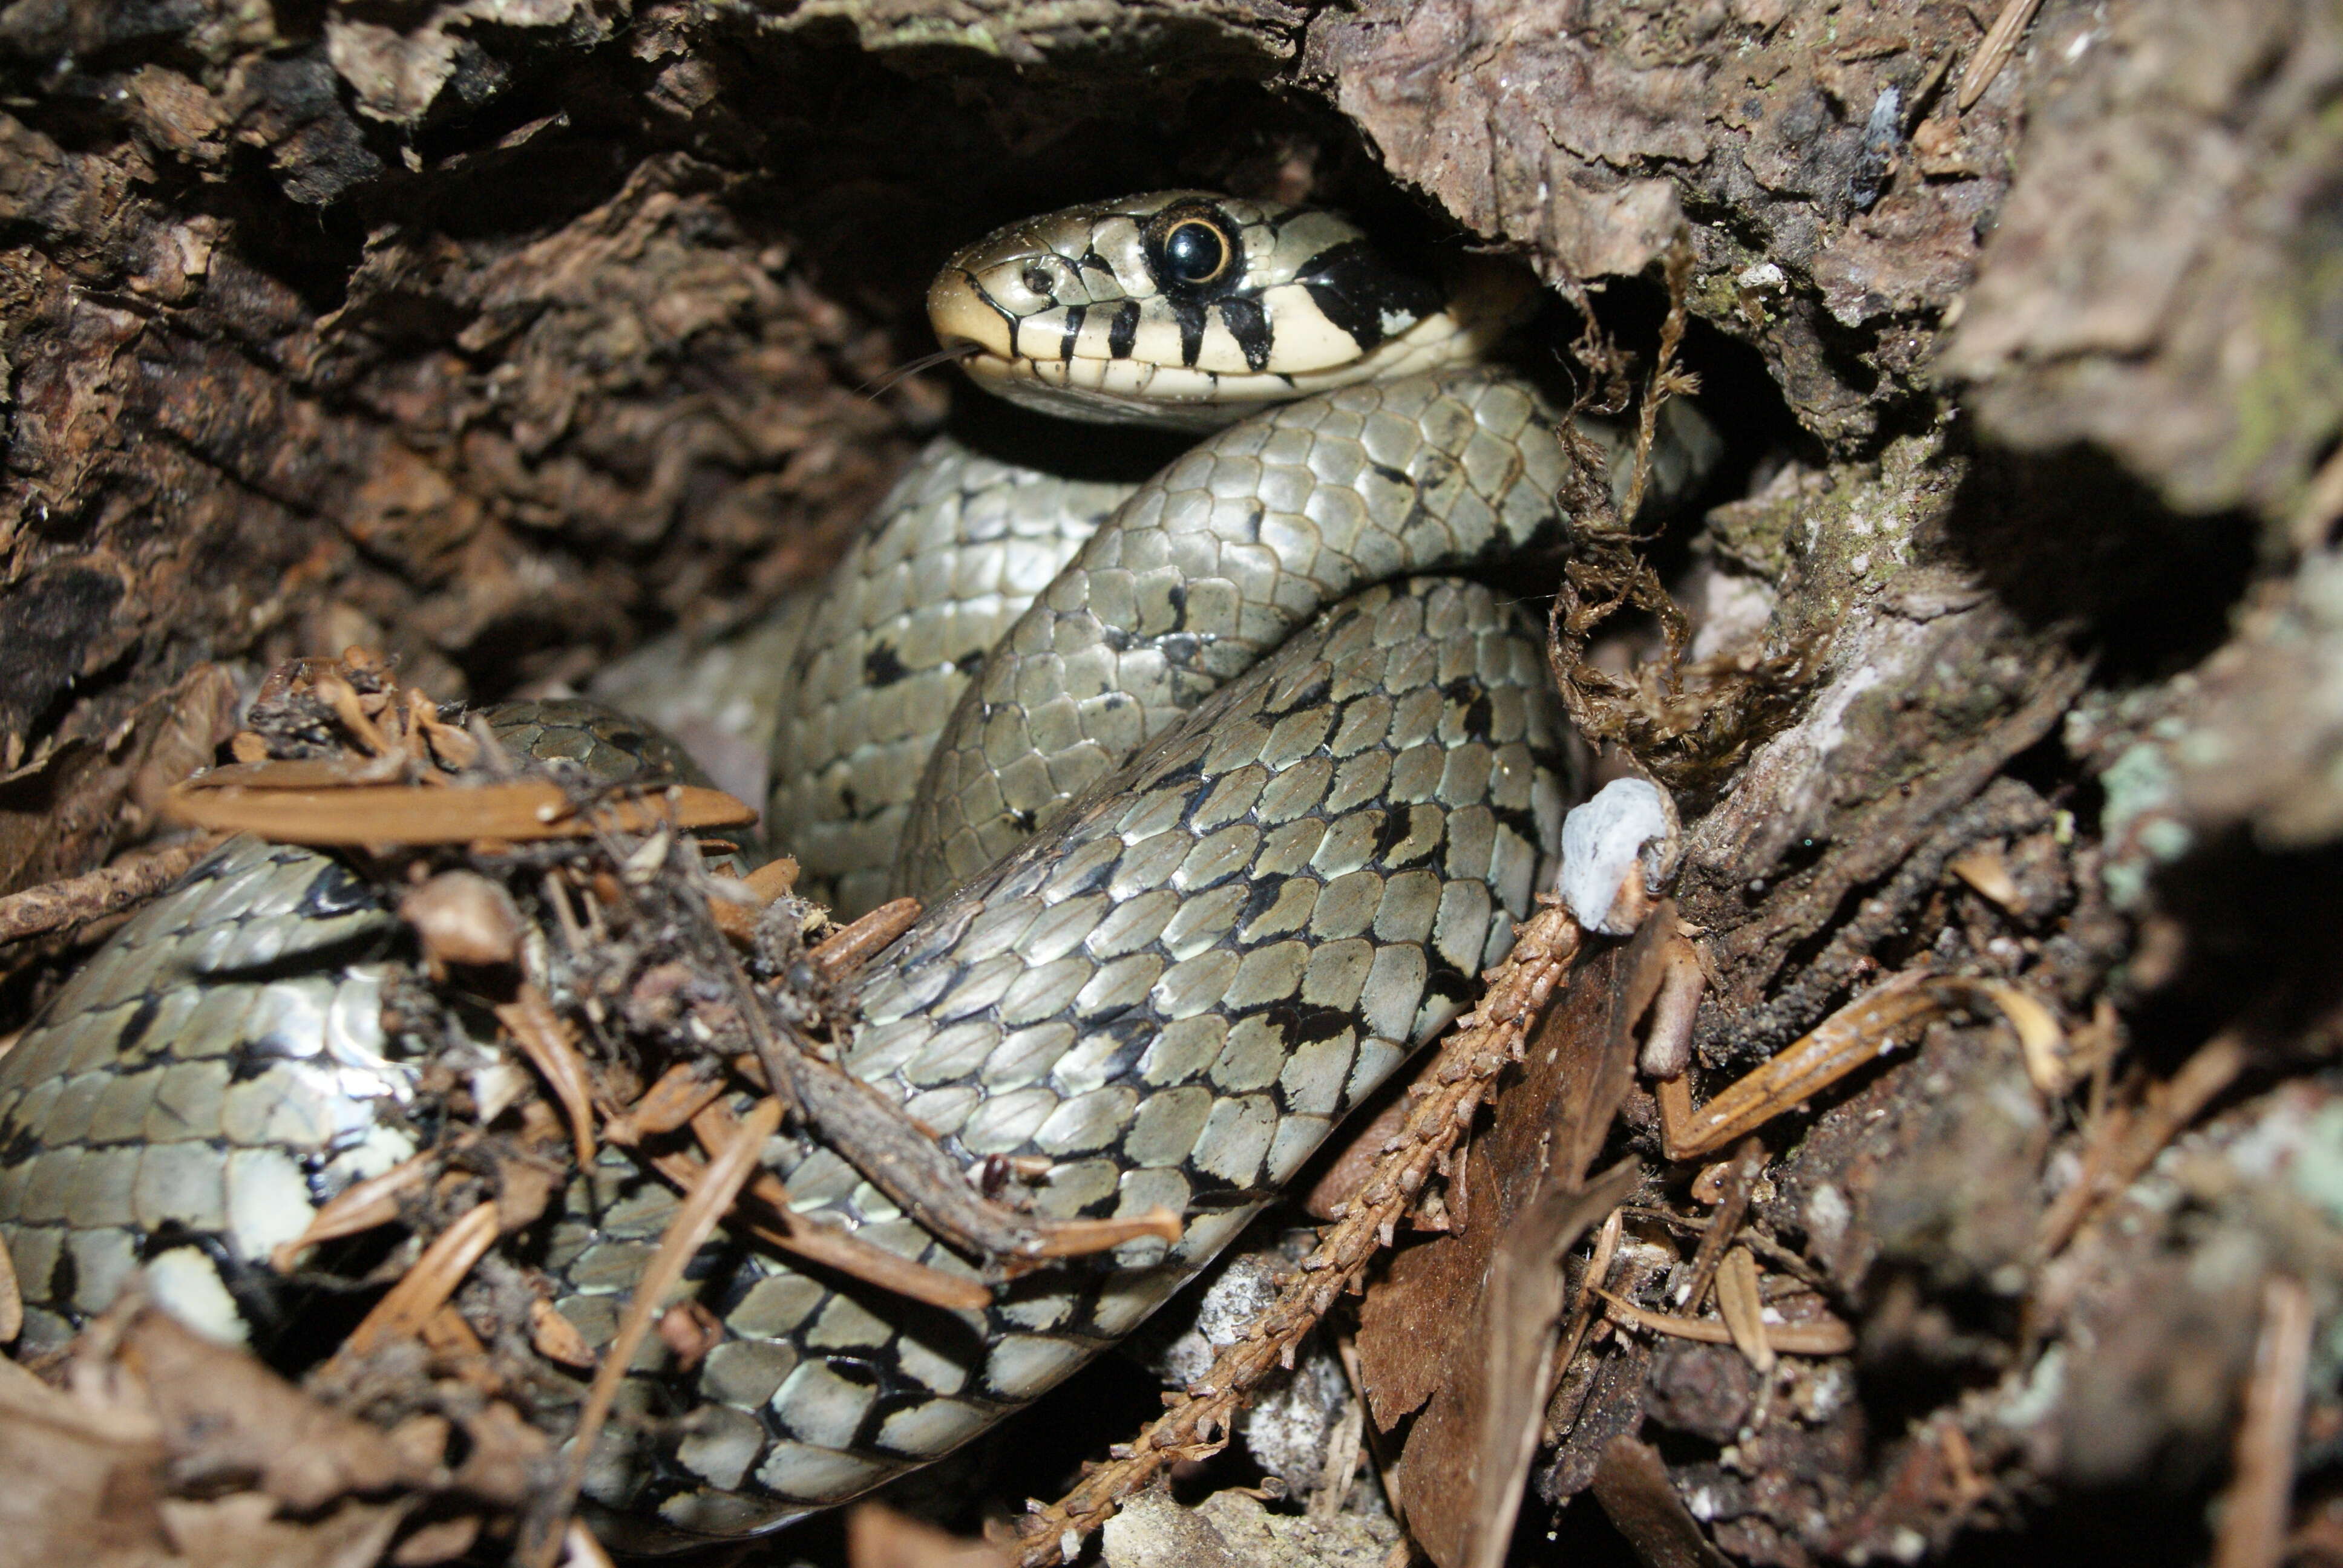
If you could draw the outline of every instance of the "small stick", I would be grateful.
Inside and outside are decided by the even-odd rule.
[[[1734,1344],[1735,1341],[1733,1332],[1721,1321],[1664,1315],[1645,1310],[1603,1289],[1595,1293],[1607,1304],[1613,1321],[1674,1337],[1713,1344]],[[1853,1332],[1835,1319],[1805,1323],[1761,1325],[1766,1343],[1775,1352],[1807,1356],[1829,1356],[1850,1353],[1856,1344]]]
[[[1757,1176],[1765,1165],[1765,1151],[1761,1141],[1753,1137],[1744,1140],[1727,1168],[1723,1193],[1697,1249],[1684,1290],[1674,1297],[1675,1304],[1695,1312],[1701,1307],[1728,1243],[1739,1230]]]
[[[2038,6],[2040,0],[2007,0],[1963,74],[1956,101],[1957,109],[1965,113],[1985,94],[2014,53],[2019,39]]]
[[[93,872],[51,882],[0,898],[0,943],[10,942],[113,914],[152,897],[182,875],[226,839],[226,833],[201,833],[181,843],[147,853],[126,856]]]
[[[737,1214],[733,1221],[749,1233],[779,1248],[906,1297],[949,1310],[979,1311],[991,1302],[992,1292],[980,1282],[957,1276],[882,1249],[844,1230],[794,1212],[786,1186],[769,1171],[759,1172],[749,1184],[745,1193],[776,1215],[778,1223],[769,1224]],[[679,1151],[650,1158],[651,1169],[686,1191],[699,1181],[704,1166],[690,1155]],[[733,1124],[727,1111],[722,1123],[709,1121],[707,1134],[695,1126],[705,1148],[721,1141],[720,1127]]]
[[[904,897],[878,907],[830,936],[807,955],[833,981],[855,970],[915,924],[922,908],[918,900]]]
[[[829,1144],[932,1236],[993,1261],[1005,1276],[1026,1272],[1045,1260],[1096,1253],[1137,1238],[1153,1236],[1176,1243],[1182,1232],[1180,1217],[1160,1204],[1139,1215],[1111,1219],[1050,1220],[1021,1212],[983,1196],[933,1137],[916,1126],[885,1093],[801,1049],[784,1052],[774,1040],[770,1059],[760,1047],[757,1061],[767,1076],[778,1069],[809,1121]],[[760,1009],[752,1015],[752,1037],[766,1020]]]
[[[5,1240],[0,1238],[0,1344],[12,1343],[23,1331],[24,1311],[19,1281]]]
[[[2151,1089],[2147,1103],[2136,1114],[2110,1123],[2111,1139],[2097,1177],[2078,1181],[2063,1191],[2044,1218],[2037,1243],[2038,1253],[2046,1259],[2063,1250],[2095,1207],[2130,1185],[2164,1148],[2235,1080],[2246,1063],[2246,1048],[2240,1035],[2226,1030],[2199,1048],[2171,1079]]]
[[[380,1174],[356,1181],[317,1210],[301,1235],[272,1250],[270,1264],[279,1273],[290,1273],[300,1252],[313,1245],[362,1232],[400,1218],[397,1195],[424,1184],[437,1166],[429,1152],[415,1156]]]
[[[568,1459],[545,1512],[533,1523],[538,1539],[517,1557],[537,1568],[551,1568],[569,1528],[584,1474],[627,1370],[662,1309],[667,1293],[682,1279],[684,1268],[707,1241],[754,1171],[764,1142],[779,1128],[783,1106],[769,1095],[752,1107],[731,1142],[709,1162],[669,1223],[659,1247],[635,1285],[628,1307],[580,1409]]]
[[[578,1168],[584,1171],[592,1165],[595,1149],[591,1083],[584,1062],[576,1050],[572,1030],[533,981],[521,981],[514,1000],[496,1006],[495,1012],[563,1106],[572,1135]]]
[[[496,1241],[498,1230],[495,1202],[484,1201],[443,1231],[348,1335],[337,1356],[362,1356],[391,1340],[417,1335]]]
[[[2233,1452],[2234,1479],[2222,1507],[2212,1568],[2278,1568],[2286,1554],[2287,1528],[2298,1460],[2297,1446],[2306,1397],[2306,1380],[2315,1320],[2309,1295],[2301,1281],[2280,1274],[2265,1281],[2261,1328]]]
[[[670,1131],[689,1122],[699,1111],[723,1096],[727,1090],[722,1077],[703,1061],[686,1061],[674,1064],[619,1115],[605,1121],[601,1131],[606,1141],[628,1147],[646,1138]]]

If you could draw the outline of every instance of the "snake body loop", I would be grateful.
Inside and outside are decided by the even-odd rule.
[[[1211,395],[1291,397],[1204,441],[1132,494],[1011,471],[946,442],[921,460],[793,639],[773,820],[851,913],[897,886],[944,897],[861,978],[849,1067],[891,1095],[970,1166],[1005,1155],[1046,1166],[1032,1201],[1051,1216],[1180,1211],[1186,1233],[1022,1277],[971,1313],[930,1311],[719,1237],[689,1272],[723,1339],[688,1370],[656,1349],[627,1387],[618,1422],[596,1452],[588,1493],[637,1521],[638,1544],[756,1533],[860,1493],[964,1443],[1131,1329],[1242,1227],[1348,1111],[1456,1013],[1524,913],[1565,802],[1561,726],[1538,643],[1490,588],[1449,576],[1554,540],[1564,457],[1534,393],[1498,373],[1461,366],[1508,306],[1444,310],[1423,279],[1376,274],[1358,236],[1329,215],[1178,192],[1042,219],[974,246],[939,283],[938,323],[983,382],[1023,399],[1071,387],[1089,417],[1120,417],[1152,381],[1191,426],[1231,417]],[[335,1191],[416,1151],[419,1042],[386,1030],[380,999],[405,962],[399,927],[374,893],[326,855],[236,841],[127,924],[0,1060],[0,1227],[24,1282],[31,1342],[59,1341],[143,1266],[152,1295],[210,1332],[238,1338],[267,1312],[266,1261]],[[677,1199],[622,1152],[608,1149],[562,1196],[532,1262],[588,1344],[607,1343]],[[830,1150],[787,1133],[765,1151],[799,1206],[935,1268],[973,1274]],[[598,758],[596,719],[534,714],[533,749]]]

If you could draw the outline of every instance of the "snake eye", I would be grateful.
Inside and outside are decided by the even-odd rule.
[[[1192,286],[1209,284],[1220,278],[1230,267],[1234,249],[1220,226],[1201,218],[1191,218],[1181,220],[1165,234],[1161,241],[1162,269],[1169,282]]]

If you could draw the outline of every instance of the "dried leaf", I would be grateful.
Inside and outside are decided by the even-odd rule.
[[[437,961],[470,965],[510,964],[518,953],[523,927],[519,910],[505,886],[476,872],[458,869],[441,872],[402,896],[397,913],[415,930],[427,955]]]
[[[25,1563],[93,1563],[114,1568],[158,1561],[167,1549],[158,1508],[163,1448],[160,1427],[139,1408],[104,1408],[51,1388],[12,1362],[0,1359],[0,1465],[9,1480],[0,1490],[0,1538],[9,1561]]]
[[[277,1502],[261,1493],[239,1493],[207,1503],[172,1499],[160,1504],[165,1525],[186,1568],[367,1568],[376,1563],[408,1509],[408,1503],[347,1503],[320,1519],[281,1520],[275,1517]]]
[[[1561,1256],[1622,1200],[1636,1178],[1633,1166],[1614,1172],[1594,1190],[1579,1187],[1631,1082],[1637,1047],[1634,1026],[1665,982],[1676,920],[1664,904],[1625,947],[1584,957],[1569,996],[1529,1043],[1521,1078],[1501,1094],[1490,1130],[1463,1156],[1463,1201],[1452,1177],[1449,1198],[1455,1231],[1403,1253],[1363,1304],[1358,1346],[1362,1379],[1379,1424],[1388,1430],[1411,1398],[1423,1405],[1388,1477],[1413,1537],[1440,1568],[1463,1568],[1499,1561],[1534,1452],[1564,1304]]]
[[[1631,1436],[1619,1436],[1609,1442],[1595,1472],[1592,1489],[1607,1515],[1647,1568],[1734,1568],[1730,1562],[1709,1543],[1677,1494],[1657,1451]]]
[[[376,1428],[329,1410],[271,1372],[246,1352],[202,1339],[157,1309],[141,1306],[128,1321],[116,1352],[117,1363],[141,1382],[162,1429],[174,1482],[190,1487],[226,1482],[255,1483],[276,1500],[297,1511],[312,1511],[346,1493],[377,1492],[405,1477],[407,1468],[400,1451]]]

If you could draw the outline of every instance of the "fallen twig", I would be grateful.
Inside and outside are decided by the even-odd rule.
[[[760,1100],[741,1122],[737,1136],[708,1164],[669,1222],[659,1247],[636,1282],[628,1307],[584,1400],[559,1483],[531,1520],[518,1560],[537,1568],[551,1568],[572,1525],[572,1512],[599,1435],[628,1369],[689,1260],[709,1239],[755,1171],[762,1145],[779,1128],[783,1107],[776,1098]]]
[[[930,1234],[986,1259],[1003,1277],[1014,1277],[1048,1260],[1096,1253],[1143,1236],[1176,1243],[1182,1229],[1178,1216],[1160,1204],[1140,1215],[1098,1220],[1050,1220],[1019,1211],[982,1195],[943,1148],[909,1119],[885,1093],[804,1050],[775,1050],[770,1060],[759,1054],[769,1074],[777,1066],[809,1121],[827,1142]]]
[[[2153,1087],[2147,1104],[2135,1115],[2107,1122],[2107,1135],[2093,1139],[2085,1154],[2083,1175],[2061,1193],[2045,1215],[2037,1239],[2037,1253],[2046,1259],[2062,1251],[2097,1205],[2127,1189],[2158,1154],[2240,1073],[2247,1059],[2244,1040],[2234,1031],[2223,1031],[2199,1048],[2171,1079]]]
[[[117,913],[161,891],[226,839],[225,833],[204,833],[166,849],[127,856],[85,875],[57,880],[0,898],[0,943],[11,942]]]
[[[1612,1321],[1677,1338],[1715,1344],[1733,1344],[1737,1342],[1734,1332],[1724,1321],[1675,1316],[1654,1312],[1599,1288],[1595,1293],[1607,1304]],[[1775,1352],[1808,1356],[1828,1356],[1850,1353],[1856,1344],[1852,1330],[1833,1319],[1810,1323],[1761,1324],[1765,1342]]]
[[[2315,1318],[2309,1293],[2300,1280],[2277,1275],[2264,1283],[2261,1329],[2234,1447],[2233,1481],[2223,1505],[2212,1559],[2213,1568],[2277,1568],[2286,1556],[2288,1528]]]
[[[513,1001],[498,1005],[494,1012],[560,1102],[569,1125],[578,1168],[583,1171],[592,1166],[595,1151],[592,1088],[585,1063],[575,1048],[576,1030],[556,1011],[543,992],[531,982],[523,980]]]
[[[721,790],[674,785],[641,799],[619,799],[580,807],[559,784],[542,779],[518,779],[468,788],[424,789],[404,784],[368,784],[327,789],[266,788],[264,774],[224,768],[171,789],[164,810],[174,820],[226,832],[250,832],[273,841],[324,846],[459,844],[479,839],[522,841],[582,837],[602,831],[649,832],[665,825],[686,829],[745,826],[758,819],[755,810]],[[262,763],[240,766],[267,770],[283,765]]]
[[[395,1339],[418,1334],[496,1240],[498,1229],[496,1203],[486,1201],[472,1208],[440,1233],[351,1332],[337,1355],[359,1357]]]

